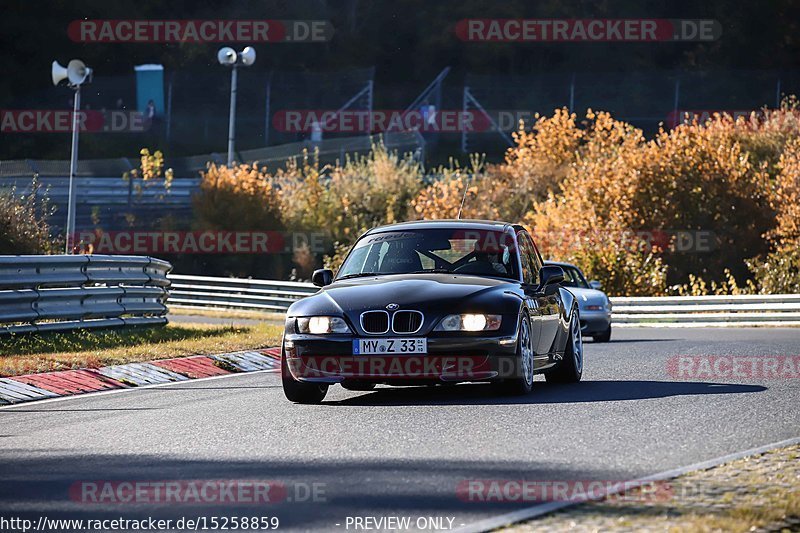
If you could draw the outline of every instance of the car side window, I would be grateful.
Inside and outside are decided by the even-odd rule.
[[[536,247],[533,243],[531,236],[524,232],[520,232],[518,239],[520,243],[525,242],[524,249],[528,258],[528,264],[530,265],[531,277],[531,284],[535,285],[539,285],[539,272],[542,268],[542,263],[539,259],[539,255],[536,251]],[[523,251],[521,247],[519,251]]]
[[[571,287],[580,287],[580,283],[576,273],[575,269],[567,267],[562,267],[565,276],[565,280],[564,285]]]
[[[526,237],[524,233],[519,233],[517,237],[522,273],[522,279],[525,284],[535,284],[537,276],[533,273],[531,261],[530,244],[525,238]]]
[[[539,277],[539,273],[542,267],[542,263],[539,256],[538,252],[529,234],[523,232],[524,239],[528,245],[532,274],[534,279],[533,283],[538,285],[540,282]]]

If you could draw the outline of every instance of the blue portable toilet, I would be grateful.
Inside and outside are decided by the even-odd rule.
[[[152,100],[154,104],[156,117],[163,117],[165,112],[164,93],[164,70],[163,65],[151,64],[139,65],[134,67],[136,75],[136,92],[137,104],[136,109],[145,114],[148,102]]]

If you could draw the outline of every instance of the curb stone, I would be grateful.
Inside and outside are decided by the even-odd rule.
[[[7,405],[50,398],[75,395],[93,392],[188,380],[241,372],[266,371],[279,371],[280,349],[269,348],[203,356],[193,356],[102,367],[95,369],[77,369],[0,378],[0,405]]]

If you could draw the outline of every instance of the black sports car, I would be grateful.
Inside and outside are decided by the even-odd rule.
[[[577,300],[561,285],[565,275],[561,267],[545,265],[531,237],[522,226],[499,222],[451,220],[408,222],[374,228],[360,237],[348,254],[335,278],[330,270],[315,270],[312,280],[322,290],[293,304],[288,310],[282,346],[283,389],[288,400],[301,403],[321,403],[330,384],[339,383],[350,390],[369,390],[377,384],[404,385],[491,381],[502,393],[525,394],[532,390],[534,374],[543,373],[549,382],[578,382],[582,377],[583,349]]]

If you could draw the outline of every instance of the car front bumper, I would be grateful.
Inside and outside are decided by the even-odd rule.
[[[588,311],[580,310],[580,322],[582,334],[590,336],[594,334],[600,334],[606,331],[611,326],[611,313],[608,311]]]
[[[328,335],[324,337],[314,335],[286,334],[284,340],[284,351],[288,370],[295,380],[307,382],[338,383],[350,381],[397,384],[408,384],[498,380],[511,376],[517,371],[516,336],[427,336],[427,354],[387,355],[353,355],[353,335]]]

